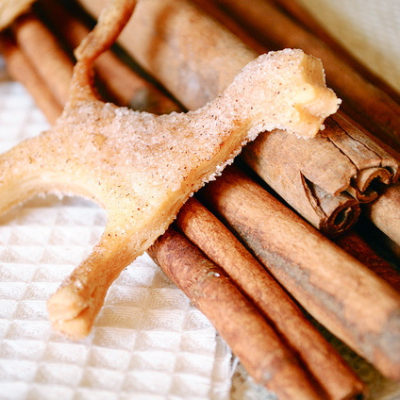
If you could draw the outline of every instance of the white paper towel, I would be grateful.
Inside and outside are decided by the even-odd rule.
[[[172,284],[146,254],[125,269],[112,286],[90,336],[81,342],[73,342],[52,331],[47,318],[46,301],[72,269],[80,263],[100,237],[105,225],[104,211],[92,203],[79,198],[58,198],[49,196],[44,198],[37,198],[1,217],[0,226],[0,399],[59,400],[92,400],[131,399],[139,400],[186,399],[228,399],[231,377],[231,353],[204,316],[192,306],[186,296]],[[23,139],[36,135],[47,127],[44,118],[34,105],[30,97],[19,84],[7,81],[3,70],[0,85],[0,152],[5,151]]]
[[[125,270],[110,291],[105,305],[89,338],[82,342],[73,343],[52,332],[48,323],[45,305],[46,300],[68,273],[83,259],[100,235],[104,226],[104,216],[100,209],[78,198],[59,199],[49,197],[36,200],[0,219],[0,399],[75,399],[144,399],[148,400],[169,399],[241,399],[268,400],[276,397],[252,382],[240,367],[233,378],[233,387],[230,393],[231,353],[207,321],[171,283],[147,257],[143,257]],[[400,3],[396,0],[343,0],[336,2],[329,0],[302,0],[307,7],[349,48],[395,86],[400,87],[400,44],[399,39]],[[35,135],[47,126],[41,114],[34,107],[30,98],[19,85],[7,82],[4,70],[0,68],[0,123],[0,152],[5,151],[24,138]],[[370,386],[371,400],[394,400],[400,398],[400,385],[385,380],[372,368],[336,341],[344,355]]]

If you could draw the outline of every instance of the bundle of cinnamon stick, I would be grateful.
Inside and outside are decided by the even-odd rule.
[[[238,169],[231,168],[201,193],[201,199],[228,224],[253,252],[258,260],[241,244],[228,228],[195,199],[189,201],[182,209],[175,226],[155,243],[150,253],[170,278],[176,282],[213,323],[251,374],[260,382],[273,390],[283,399],[353,399],[363,392],[363,385],[337,353],[311,324],[282,286],[313,316],[356,351],[370,361],[387,377],[400,379],[400,296],[397,292],[399,277],[395,270],[372,252],[375,262],[372,266],[387,282],[324,237]],[[349,228],[359,215],[359,202],[375,200],[378,194],[371,185],[378,180],[386,184],[396,181],[399,172],[397,156],[342,114],[327,122],[326,134],[311,144],[296,138],[291,142],[279,130],[263,136],[244,152],[244,160],[284,198],[315,226],[335,235]],[[140,63],[158,79],[188,108],[196,107],[216,95],[242,66],[256,55],[228,31],[186,0],[170,1],[150,0],[138,4],[134,23],[125,30],[122,41]],[[18,20],[9,36],[2,36],[2,47],[11,73],[25,84],[52,123],[61,111],[72,70],[72,63],[60,46],[60,41],[32,14]],[[109,52],[96,66],[98,76],[113,100],[153,111],[167,112],[178,107]],[[88,31],[81,22],[54,3],[45,1],[40,9],[58,29],[58,35],[72,49]],[[371,219],[384,219],[388,208],[400,214],[396,185],[370,207]],[[356,236],[339,241],[345,248],[353,239],[361,246],[356,258],[372,251]],[[244,32],[211,5],[205,5],[245,37]],[[85,0],[85,5],[96,8],[101,2]],[[394,237],[399,230],[389,222]],[[281,158],[282,148],[289,153]]]

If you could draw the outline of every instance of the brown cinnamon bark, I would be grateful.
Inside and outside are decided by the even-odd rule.
[[[277,335],[221,269],[203,255],[200,251],[181,235],[170,229],[150,248],[149,253],[166,274],[177,286],[181,288],[196,306],[206,315],[239,358],[249,373],[254,377],[256,381],[274,391],[280,399],[321,399],[320,395],[315,392],[297,363],[296,359],[286,351]]]
[[[121,36],[122,44],[183,103],[190,108],[196,108],[217,95],[232,79],[242,66],[255,57],[256,53],[245,46],[238,39],[186,1],[181,0],[171,1],[150,0],[138,5],[137,12]],[[351,135],[339,128],[337,124],[344,124],[338,120],[332,123],[324,131],[326,136],[338,137],[338,129],[347,140],[341,140],[341,148],[332,140],[318,138],[301,144],[302,163],[297,161],[300,140],[291,138],[282,132],[274,132],[273,137],[279,139],[279,149],[274,154],[274,162],[269,163],[253,150],[247,160],[253,159],[252,167],[267,162],[260,170],[267,168],[268,183],[288,202],[317,227],[329,233],[336,233],[346,229],[356,220],[359,211],[356,203],[345,193],[339,196],[339,192],[352,189],[361,174],[364,181],[368,181],[365,175],[376,176],[386,176],[386,170],[390,173],[392,181],[397,178],[397,162],[387,154],[377,157],[375,151],[366,153],[366,147],[354,133],[357,128],[352,128]],[[365,168],[366,162],[358,168],[353,161],[353,157],[364,159],[372,155],[369,165]],[[94,11],[101,6],[101,2],[83,0],[84,4]],[[390,160],[391,167],[381,168],[382,158]],[[257,143],[261,143],[272,135],[261,134]],[[353,148],[362,154],[355,156]],[[371,168],[376,166],[380,172]],[[367,192],[370,186],[364,186]]]
[[[245,367],[256,381],[274,391],[281,399],[319,399],[320,397],[309,384],[306,376],[299,367],[295,358],[285,350],[276,334],[230,280],[224,271],[207,258],[184,237],[170,228],[150,249],[149,253],[166,274],[177,286],[181,288],[192,301],[207,317],[238,356]]]
[[[204,190],[204,198],[218,214],[222,216],[275,277],[302,305],[315,318],[356,351],[375,365],[384,375],[400,380],[400,294],[369,270],[320,234],[296,215],[291,212],[260,187],[237,170],[231,169],[225,171],[220,179],[207,185]],[[250,210],[247,204],[253,205]]]
[[[178,110],[178,106],[166,96],[162,94],[150,83],[135,73],[111,51],[107,51],[96,61],[95,66],[96,74],[105,86],[107,91],[118,104],[124,105],[128,105],[136,110],[145,110],[157,114],[163,114]],[[41,0],[41,12],[45,15],[55,31],[61,36],[68,46],[72,49],[78,46],[85,36],[89,33],[89,29],[79,19],[75,18],[63,7],[58,3],[53,1]]]
[[[249,28],[254,35],[268,45],[272,43],[280,47],[297,47],[322,59],[327,73],[328,82],[333,86],[340,96],[344,98],[343,109],[354,118],[369,127],[373,126],[374,133],[380,134],[385,141],[400,151],[400,105],[391,99],[387,94],[364,79],[341,59],[322,42],[264,0],[254,0],[250,2],[244,2],[240,0],[218,0],[216,1]]]
[[[363,390],[363,385],[331,346],[305,318],[301,311],[276,281],[221,222],[199,202],[193,198],[187,202],[178,215],[176,223],[188,238],[195,244],[213,261],[223,269],[274,325],[280,334],[296,352],[323,389],[329,399],[349,399],[361,394]]]
[[[42,111],[50,123],[54,123],[62,111],[62,107],[48,87],[36,71],[30,61],[22,51],[18,47],[15,43],[12,38],[3,33],[0,37],[0,50],[5,59],[9,73],[16,80],[22,83],[27,89],[34,99],[35,102]]]
[[[34,15],[30,14],[19,18],[14,28],[15,39],[18,45],[31,61],[41,78],[47,82],[49,88],[60,104],[62,104],[68,93],[69,89],[69,83],[72,72],[73,65],[66,53],[60,47],[55,38],[50,35],[48,31],[40,21]],[[50,60],[46,55],[51,53],[54,57]]]
[[[391,239],[400,246],[400,184],[397,184],[390,187],[386,188],[385,192],[381,195],[379,199],[367,207],[367,212],[370,218],[375,225]]]
[[[308,30],[314,34],[318,38],[322,40],[341,58],[368,81],[384,91],[397,102],[400,103],[400,93],[393,88],[390,84],[386,82],[374,72],[355,58],[350,52],[331,35],[303,5],[297,0],[267,0],[276,4],[286,11],[290,15],[303,25]]]
[[[378,181],[389,184],[398,180],[399,168],[398,162],[343,115],[338,114],[326,121],[327,128],[319,137],[312,139],[313,153],[310,152],[310,142],[295,138],[288,138],[281,133],[274,132],[264,134],[244,149],[243,157],[247,164],[290,204],[310,222],[319,229],[332,236],[347,230],[357,220],[359,213],[358,202],[371,202],[379,196],[373,185]],[[287,151],[283,161],[281,150],[283,145]],[[330,167],[337,164],[337,168]]]

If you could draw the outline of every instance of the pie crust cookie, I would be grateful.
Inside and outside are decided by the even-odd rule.
[[[139,112],[100,101],[97,97],[92,84],[92,66],[95,59],[113,43],[134,9],[135,2],[131,0],[115,0],[102,14],[97,25],[75,52],[78,60],[75,67],[68,101],[62,115],[52,129],[21,143],[0,157],[0,214],[38,194],[49,193],[80,195],[92,199],[106,210],[107,221],[104,233],[90,255],[75,270],[48,302],[49,316],[54,328],[77,340],[88,334],[95,318],[104,301],[107,290],[123,269],[148,248],[168,227],[186,200],[206,182],[216,177],[230,163],[248,141],[255,139],[258,133],[275,129],[284,129],[290,134],[306,137],[317,134],[325,118],[336,111],[340,102],[332,91],[326,87],[321,61],[298,50],[284,50],[263,55],[247,65],[221,95],[196,111],[158,116],[144,112]]]

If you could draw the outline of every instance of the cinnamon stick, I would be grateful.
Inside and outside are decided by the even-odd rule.
[[[400,380],[400,319],[399,315],[400,296],[395,290],[369,270],[320,234],[296,215],[287,209],[264,190],[237,170],[229,168],[218,180],[207,185],[204,189],[204,199],[236,232],[274,276],[299,302],[311,315],[352,348],[371,362],[385,375]],[[251,208],[245,205],[251,204]]]
[[[260,167],[257,173],[268,171],[263,177],[278,193],[315,226],[329,233],[338,233],[350,227],[357,218],[359,211],[358,206],[345,191],[355,187],[354,192],[359,192],[357,185],[359,176],[363,176],[366,182],[365,174],[379,178],[389,173],[390,181],[398,179],[398,162],[386,152],[377,153],[369,151],[365,133],[355,134],[358,129],[352,126],[350,134],[340,127],[344,124],[343,119],[331,123],[324,131],[324,136],[307,141],[290,138],[282,132],[276,131],[272,134],[261,134],[255,146],[261,146],[260,150],[246,152],[246,158],[253,168]],[[154,75],[183,103],[190,108],[198,107],[218,94],[230,81],[243,65],[257,55],[226,30],[187,2],[182,0],[172,1],[150,0],[138,6],[134,21],[127,26],[121,36],[122,43],[137,60]],[[257,154],[265,146],[265,151],[270,154],[268,148],[273,137],[280,143],[273,150],[274,162],[269,163],[265,157]],[[84,4],[95,11],[102,3],[83,0]],[[157,52],[152,52],[152,47],[157,47]],[[363,187],[369,192],[370,185]],[[302,157],[298,159],[299,147]],[[162,24],[158,22],[162,15]],[[373,167],[379,168],[379,174]],[[265,162],[261,169],[260,162]]]
[[[398,103],[400,103],[400,93],[369,68],[355,58],[354,55],[335,39],[317,20],[298,0],[267,0],[271,2],[271,1],[279,6],[283,9],[297,21],[301,23],[304,27],[324,42],[349,65],[369,82],[386,92],[390,97]]]
[[[42,79],[48,81],[48,86],[59,103],[62,104],[68,93],[69,89],[69,83],[72,72],[73,65],[66,53],[60,47],[55,38],[49,35],[48,31],[40,21],[31,14],[22,16],[18,19],[14,29],[15,38],[18,45],[29,58]],[[54,57],[50,60],[45,54],[52,54]]]
[[[300,139],[287,139],[275,132],[263,135],[244,149],[243,157],[247,164],[304,217],[320,230],[332,236],[347,230],[358,218],[360,211],[358,207],[359,202],[367,203],[373,201],[379,196],[374,187],[377,181],[387,184],[397,181],[399,172],[399,164],[393,157],[341,114],[326,121],[327,128],[320,137],[313,139],[313,153],[310,152],[310,143]],[[283,146],[288,149],[286,156],[289,160],[282,160],[280,150]],[[285,166],[284,174],[277,175],[280,171],[277,166]],[[337,168],[331,170],[331,165],[337,164]]]
[[[303,372],[297,358],[287,346],[277,335],[273,328],[245,298],[225,274],[204,257],[198,250],[179,234],[175,234],[171,230],[153,246],[153,253],[158,255],[160,264],[168,274],[174,273],[172,277],[216,326],[236,354],[241,358],[242,362],[255,379],[277,393],[283,399],[319,399],[320,395],[318,390],[314,388],[311,378]],[[334,353],[327,356],[336,361],[331,367],[341,369],[337,375],[341,378],[341,384],[346,383],[350,379],[353,383],[352,392],[361,393],[362,385],[343,363],[337,355]],[[210,291],[216,297],[208,296],[203,300],[199,294],[201,290]],[[46,90],[45,82],[41,81],[42,85],[41,90]],[[32,88],[28,79],[27,86],[28,90]],[[33,69],[32,65],[28,63],[27,68]],[[187,285],[191,282],[198,282],[193,285]],[[15,64],[10,64],[9,68],[13,68]],[[175,276],[177,267],[179,276]],[[214,279],[219,273],[218,280]],[[53,57],[49,53],[47,57]],[[181,268],[186,272],[182,273]]]
[[[301,311],[280,286],[264,268],[245,248],[223,224],[197,200],[193,198],[187,202],[178,215],[176,223],[186,236],[204,252],[209,258],[223,269],[274,325],[280,334],[296,352],[326,393],[329,399],[347,399],[352,398],[362,393],[362,384],[332,347],[306,319]]]
[[[294,47],[301,48],[305,51],[322,59],[327,73],[328,82],[335,88],[340,96],[344,98],[343,109],[354,118],[369,127],[373,126],[374,133],[382,135],[382,139],[400,151],[400,106],[384,92],[364,79],[332,51],[321,41],[305,30],[269,3],[263,0],[254,0],[248,3],[237,0],[218,0],[217,2],[248,27],[255,36],[268,45],[272,43],[281,47]]]
[[[60,114],[62,110],[62,106],[58,102],[51,91],[34,68],[27,56],[22,52],[11,37],[3,33],[0,35],[0,50],[5,59],[9,73],[16,80],[22,83],[27,89],[35,100],[35,102],[42,111],[50,123],[54,123],[57,118]]]
[[[96,61],[95,66],[96,74],[105,86],[108,94],[119,104],[123,105],[127,105],[136,110],[145,110],[157,114],[163,114],[178,110],[178,106],[170,99],[159,91],[149,82],[135,73],[111,51],[107,51]],[[58,3],[53,1],[41,0],[40,2],[41,6],[40,10],[51,24],[53,29],[66,43],[69,48],[73,49],[78,46],[85,36],[89,33],[89,29],[78,19],[73,17],[72,14]]]
[[[308,383],[308,379],[299,367],[295,358],[284,349],[281,342],[276,334],[241,293],[222,270],[203,255],[200,251],[181,235],[170,229],[150,248],[149,253],[166,274],[177,286],[181,288],[196,306],[206,315],[239,358],[247,370],[255,379],[259,383],[274,391],[280,399],[320,399],[320,397]]]

